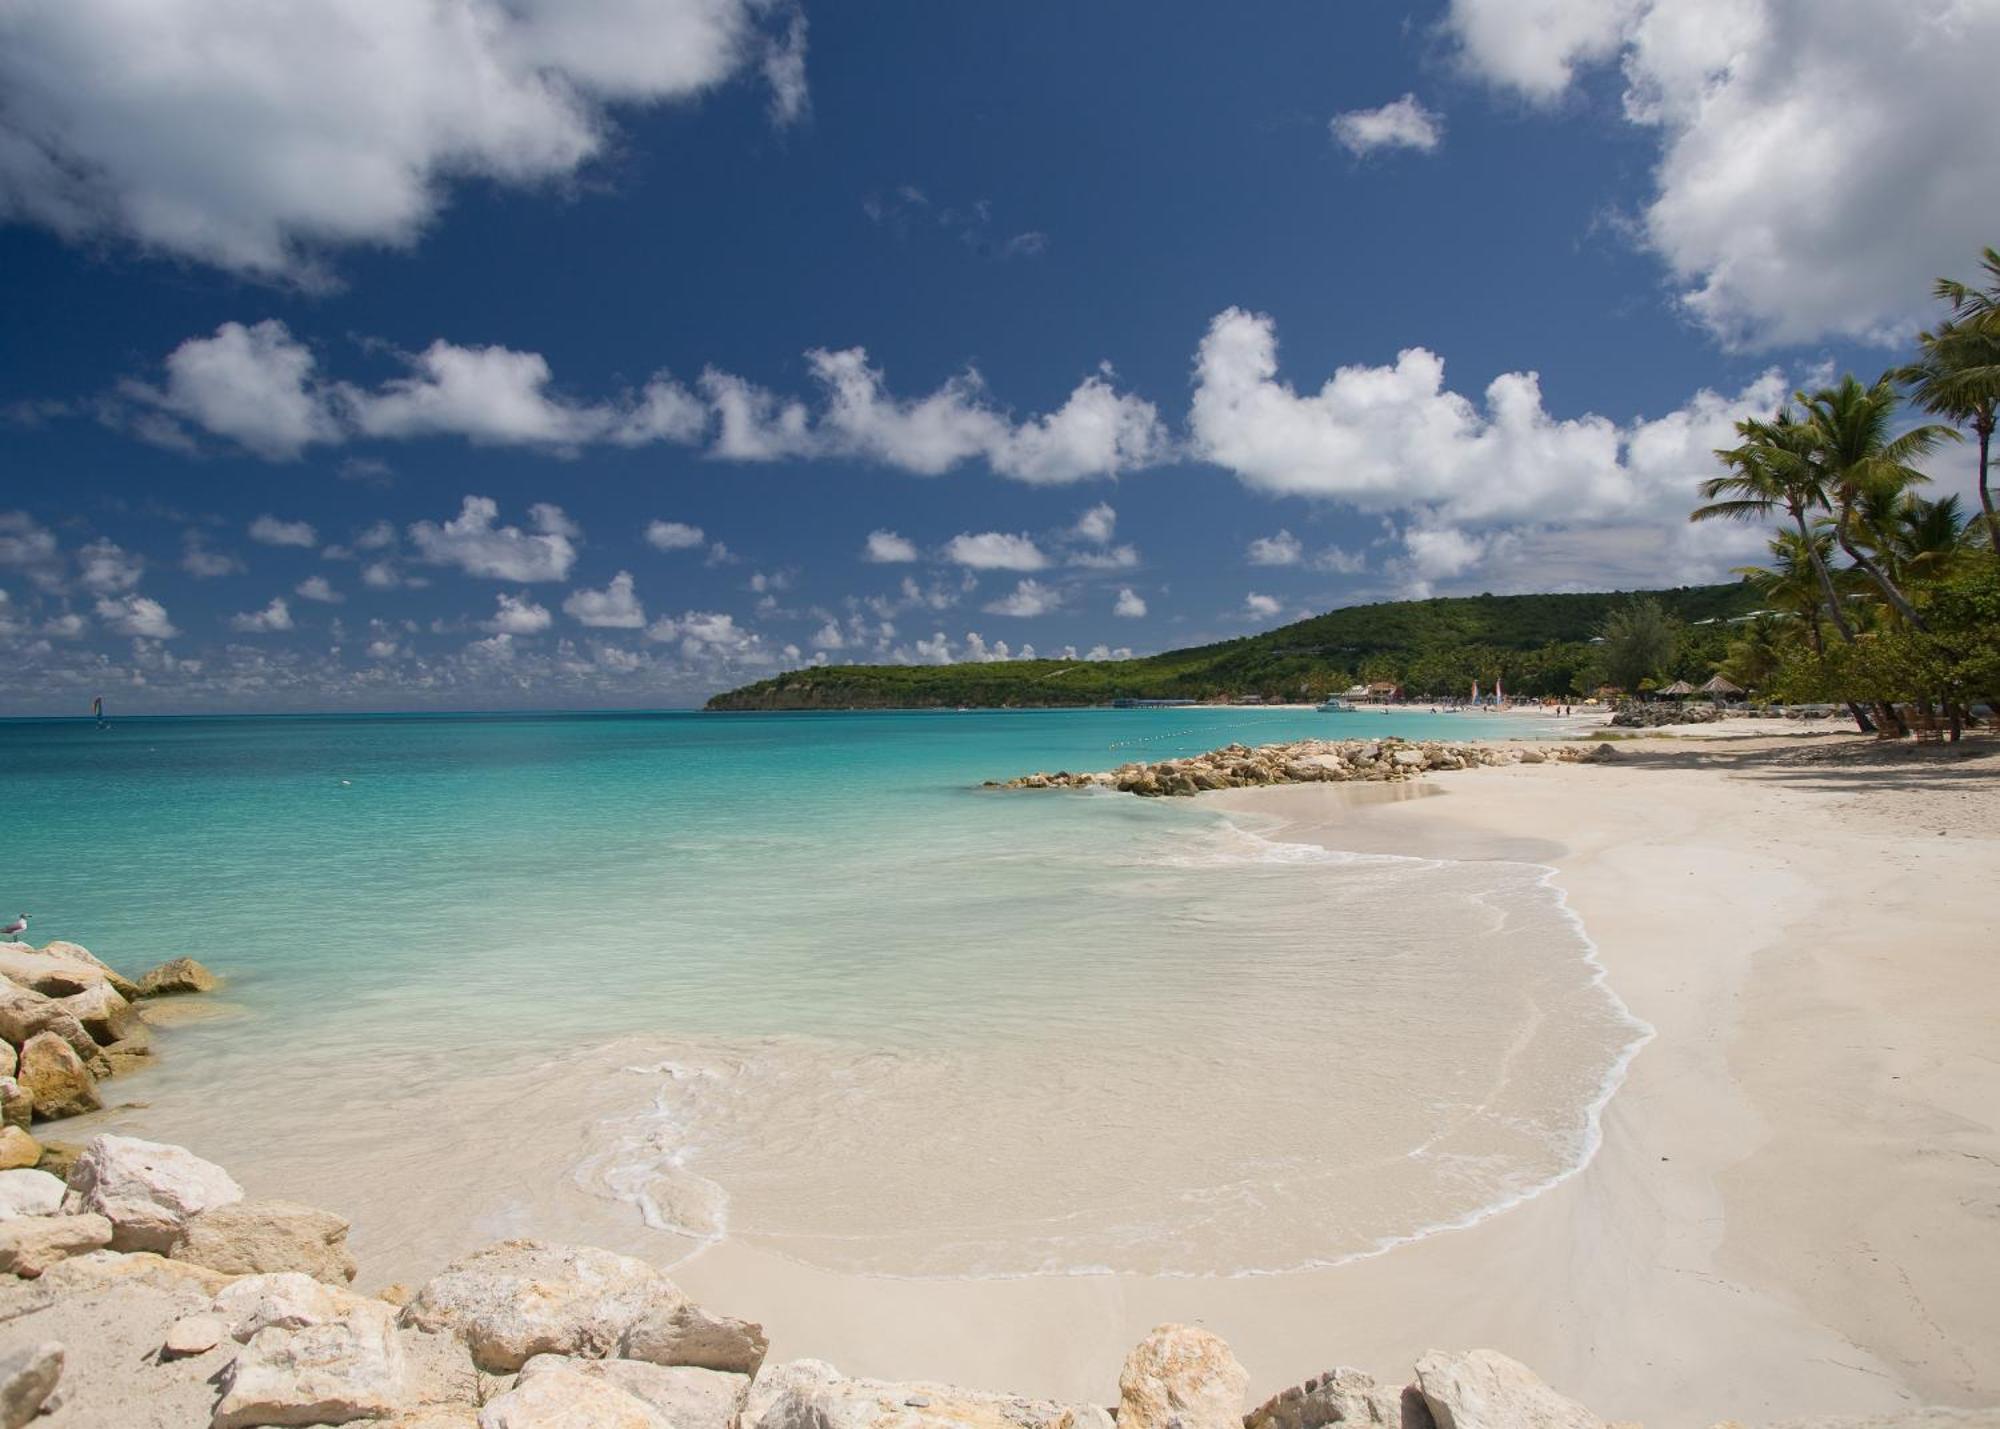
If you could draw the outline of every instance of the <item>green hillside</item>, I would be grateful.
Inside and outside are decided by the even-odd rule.
[[[1055,706],[1098,704],[1121,698],[1211,699],[1254,696],[1269,700],[1317,699],[1365,681],[1394,680],[1413,697],[1464,693],[1474,678],[1489,688],[1497,675],[1511,693],[1527,696],[1577,694],[1595,685],[1590,640],[1607,614],[1637,592],[1435,598],[1349,607],[1246,638],[1123,661],[1036,660],[954,665],[831,666],[796,670],[715,696],[707,707],[716,710]],[[1728,639],[1727,620],[1757,608],[1757,594],[1746,585],[1734,584],[1648,592],[1684,625],[1674,676],[1706,679]]]

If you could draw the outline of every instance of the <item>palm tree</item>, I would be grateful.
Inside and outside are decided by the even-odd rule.
[[[1804,538],[1796,532],[1782,529],[1774,533],[1767,545],[1773,559],[1769,566],[1740,567],[1733,570],[1757,591],[1767,606],[1804,623],[1808,642],[1816,654],[1825,649],[1819,619],[1824,602],[1819,573],[1831,555],[1833,539],[1830,529],[1821,521]]]
[[[1805,411],[1804,424],[1810,433],[1808,460],[1834,510],[1834,540],[1854,563],[1879,589],[1898,615],[1916,630],[1925,629],[1921,615],[1883,565],[1862,552],[1856,541],[1866,535],[1856,521],[1869,506],[1891,501],[1928,479],[1910,463],[1959,435],[1949,426],[1928,423],[1891,436],[1898,398],[1892,376],[1886,375],[1867,388],[1849,373],[1840,383],[1813,394],[1796,394]]]
[[[1692,522],[1716,519],[1763,520],[1781,508],[1794,526],[1795,553],[1802,555],[1815,579],[1829,615],[1844,642],[1852,643],[1855,637],[1827,562],[1831,551],[1831,536],[1823,541],[1810,534],[1811,513],[1832,509],[1820,470],[1813,461],[1814,433],[1787,408],[1768,421],[1753,419],[1738,422],[1735,429],[1744,440],[1739,446],[1715,451],[1729,473],[1703,482],[1699,490],[1709,503],[1689,513]],[[1817,640],[1817,621],[1811,626]]]
[[[1902,498],[1883,534],[1887,550],[1892,553],[1899,570],[1912,579],[1929,582],[1949,573],[1968,549],[1969,520],[1961,511],[1959,497],[1954,493],[1931,501],[1911,494]]]
[[[1990,452],[2000,410],[2000,250],[1985,248],[1981,265],[1988,281],[1983,288],[1952,279],[1938,279],[1933,295],[1952,306],[1951,318],[1936,331],[1919,334],[1920,358],[1897,373],[1919,407],[1973,430],[1978,447],[1977,486],[1990,547],[2000,553],[2000,519],[1989,488]]]

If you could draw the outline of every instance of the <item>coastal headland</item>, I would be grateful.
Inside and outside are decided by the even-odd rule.
[[[1432,1346],[1490,1345],[1562,1395],[1543,1418],[1459,1416],[1455,1423],[1642,1421],[1656,1426],[1915,1413],[1921,1405],[1976,1410],[2000,1402],[2000,1323],[1990,1313],[1990,1268],[1999,1263],[2000,1066],[1989,1053],[2000,975],[1992,959],[1991,872],[2000,858],[2000,748],[1983,736],[1956,747],[1880,743],[1833,732],[1766,736],[1759,725],[1617,741],[1610,756],[1401,762],[1398,777],[1259,782],[1200,794],[1200,801],[1272,841],[1451,861],[1488,858],[1546,864],[1619,997],[1653,1030],[1602,1111],[1600,1145],[1581,1169],[1530,1200],[1378,1254],[1296,1274],[1236,1277],[1060,1276],[1008,1280],[911,1280],[824,1271],[726,1238],[675,1266],[674,1303],[684,1293],[754,1317],[769,1334],[770,1366],[755,1383],[725,1384],[718,1423],[1103,1423],[1093,1405],[1120,1404],[1119,1426],[1147,1423],[1148,1362],[1191,1363],[1183,1425],[1232,1423],[1249,1405],[1294,1388],[1273,1426],[1331,1422],[1329,1364],[1356,1365],[1387,1390],[1342,1402],[1445,1423],[1445,1383],[1522,1382],[1498,1359],[1424,1358]],[[182,1318],[216,1315],[230,1275],[161,1265],[117,1242],[118,1222],[69,1166],[52,1215],[24,1206],[0,1233],[30,1240],[53,1258],[40,1276],[0,1283],[0,1355],[32,1354],[48,1340],[67,1344],[62,1376],[185,1374],[163,1358],[165,1336]],[[444,1304],[432,1290],[406,1292],[385,1282],[460,1284],[478,1234],[466,1225],[380,1244],[364,1234],[376,1211],[391,1215],[400,1175],[393,1160],[371,1172],[381,1192],[362,1196],[359,1174],[322,1187],[246,1179],[244,1201],[320,1201],[356,1223],[357,1284],[380,1288],[383,1310],[351,1293],[317,1322],[232,1329],[188,1361],[211,1376],[205,1413],[240,1381],[295,1368],[316,1323],[327,1340],[446,1368],[478,1353],[456,1310],[427,1318],[390,1302]],[[519,1366],[444,1378],[459,1388],[369,1416],[401,1425],[558,1423],[527,1417]],[[521,1232],[554,1242],[596,1241],[644,1259],[648,1232],[569,1216],[562,1145],[520,1145],[513,1164],[524,1183],[548,1179]],[[638,1383],[647,1370],[591,1370],[594,1360],[626,1358],[620,1332],[557,1341],[530,1378],[559,1375],[570,1393],[617,1374]],[[143,1106],[57,1124],[58,1133],[85,1145],[101,1129],[145,1135]],[[113,1226],[109,1244],[48,1236],[49,1224],[102,1214]],[[422,1159],[428,1182],[480,1174],[453,1146]],[[48,1423],[106,1423],[60,1383]],[[162,1244],[242,1242],[225,1215],[205,1238],[168,1226]],[[91,1339],[91,1324],[143,1324],[159,1344]],[[155,1296],[154,1321],[124,1321],[104,1308],[121,1297]],[[535,1283],[565,1283],[579,1261],[520,1272]],[[1994,1422],[1989,1413],[1913,1417],[1908,1422]],[[1153,1326],[1199,1326],[1227,1346],[1179,1330],[1149,1341]],[[297,1210],[289,1245],[325,1223]],[[815,1359],[873,1383],[782,1363]],[[214,1422],[347,1422],[227,1416]],[[1367,1048],[1328,1048],[1328,1056],[1367,1056]]]

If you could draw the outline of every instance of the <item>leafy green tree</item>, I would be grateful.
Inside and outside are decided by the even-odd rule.
[[[1919,334],[1919,358],[1898,371],[1897,378],[1909,388],[1913,400],[1922,410],[1973,430],[1977,447],[1976,483],[1990,549],[2000,554],[2000,519],[1989,486],[1991,447],[2000,411],[2000,250],[1988,247],[1981,258],[1986,280],[1984,287],[1949,279],[1939,279],[1933,295],[1952,306],[1951,318],[1935,330]]]
[[[1643,596],[1608,614],[1600,631],[1599,664],[1607,683],[1630,691],[1640,688],[1642,682],[1667,670],[1673,662],[1679,643],[1679,627],[1656,600]]]
[[[1929,479],[1911,464],[1957,434],[1951,427],[1928,423],[1891,436],[1899,397],[1892,379],[1886,376],[1866,388],[1850,373],[1838,383],[1812,394],[1798,393],[1809,434],[1808,460],[1834,510],[1834,539],[1852,562],[1879,590],[1899,616],[1921,630],[1923,616],[1882,563],[1861,550],[1868,531],[1859,518],[1872,504],[1891,502]]]

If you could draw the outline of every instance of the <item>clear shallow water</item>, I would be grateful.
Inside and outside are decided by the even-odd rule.
[[[1187,801],[980,792],[979,780],[1310,735],[1497,736],[1533,730],[1492,717],[1193,709],[963,714],[191,720],[0,724],[7,817],[0,827],[1,902],[37,913],[36,938],[70,937],[128,968],[189,951],[228,975],[244,1018],[163,1038],[168,1065],[131,1086],[153,1103],[123,1124],[201,1129],[219,1159],[297,1164],[296,1137],[389,1150],[382,1192],[439,1194],[422,1155],[480,1093],[518,1081],[525,1100],[567,1076],[605,1081],[542,1174],[642,1215],[671,1255],[727,1233],[829,1267],[893,1274],[1224,1273],[1325,1263],[1522,1196],[1575,1164],[1590,1133],[1589,1112],[1633,1030],[1586,960],[1588,947],[1535,866],[1350,857],[1270,843]]]

